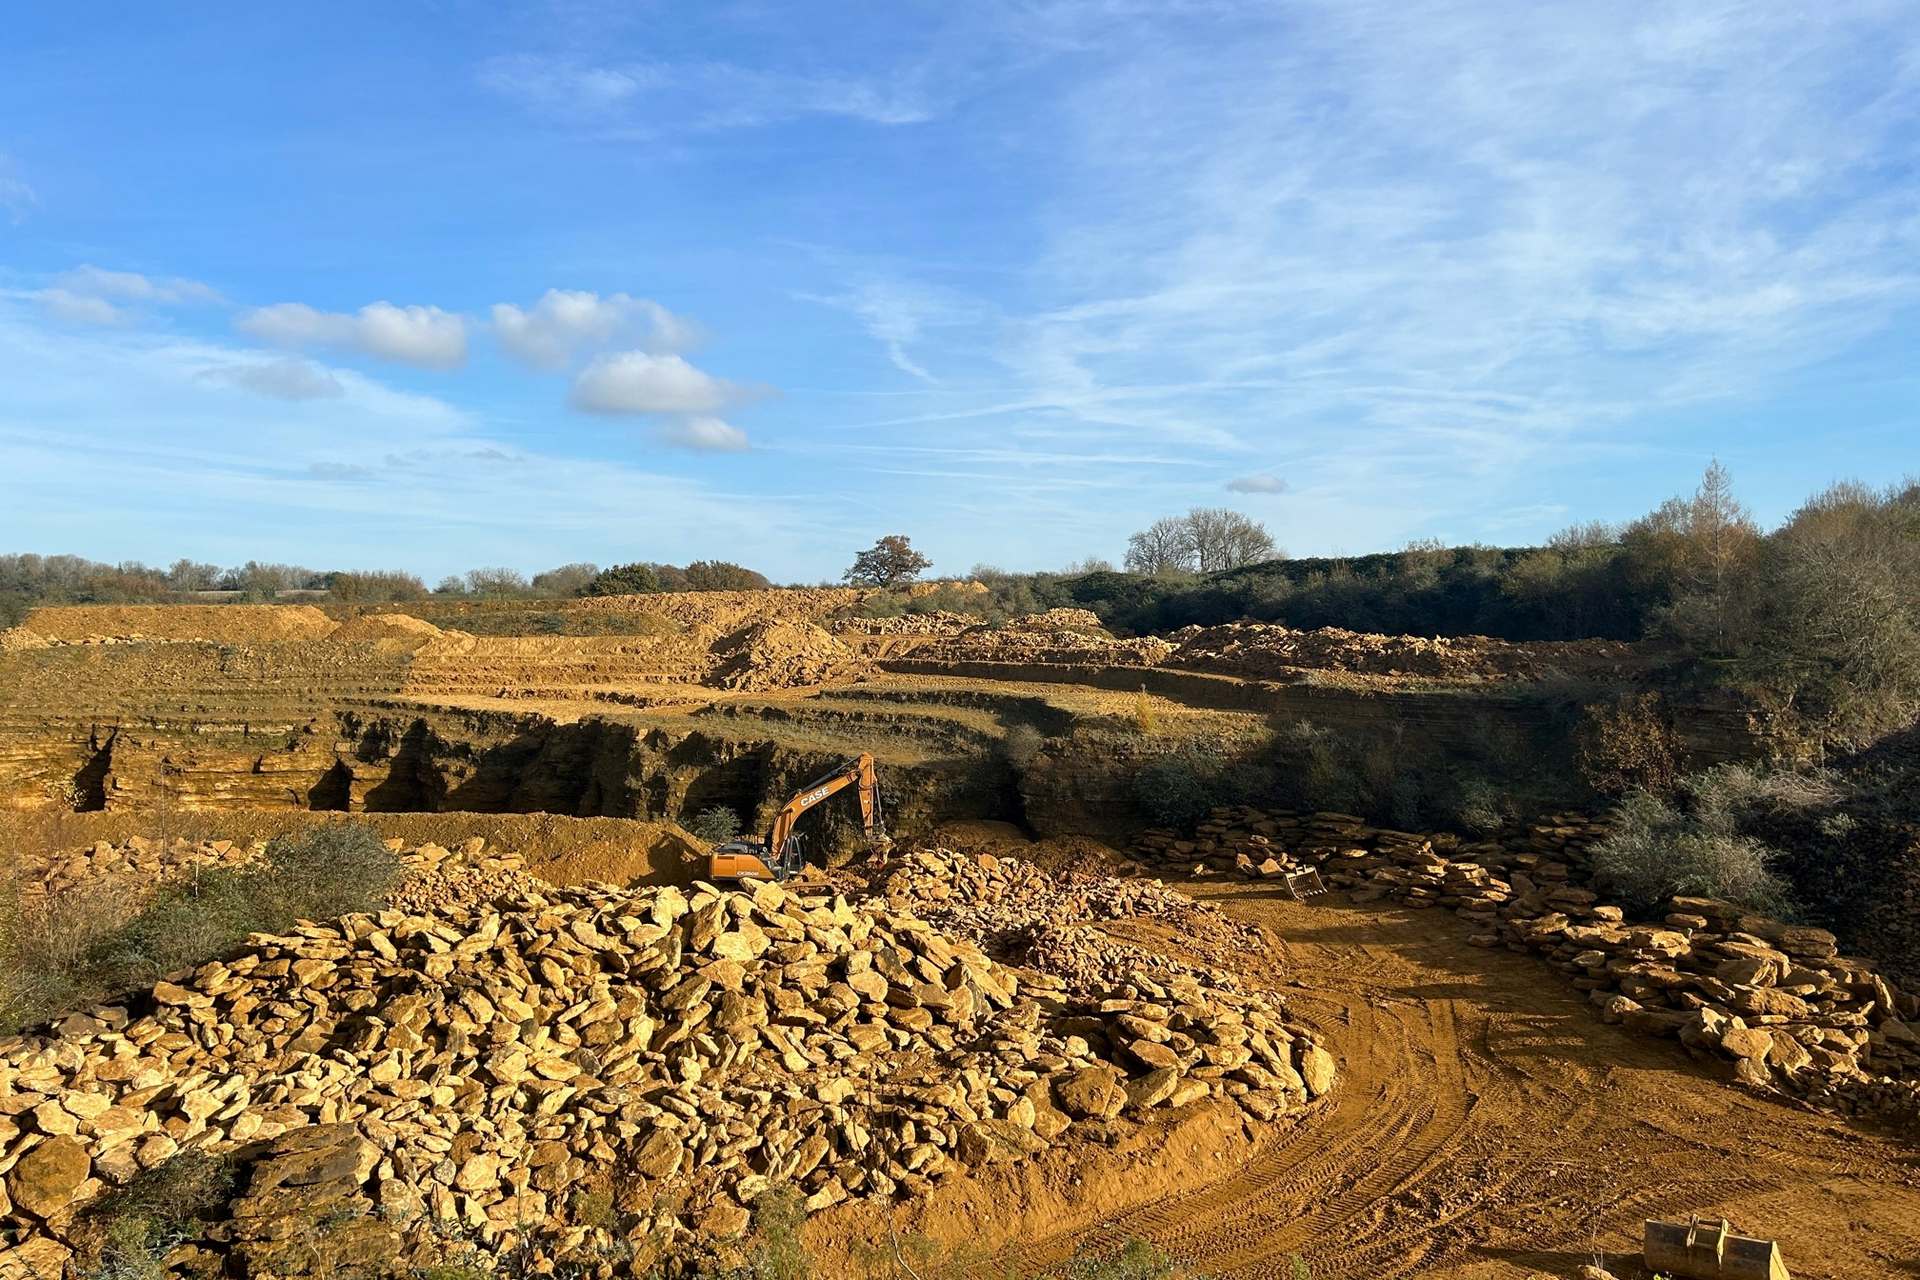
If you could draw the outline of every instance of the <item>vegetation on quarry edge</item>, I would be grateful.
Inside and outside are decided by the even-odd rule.
[[[878,589],[859,608],[869,615],[947,610],[995,622],[1053,607],[1086,607],[1119,634],[1147,634],[1241,619],[1379,633],[1537,640],[1596,638],[1654,641],[1672,648],[1687,680],[1747,696],[1803,754],[1833,745],[1860,746],[1914,718],[1920,698],[1920,482],[1877,491],[1845,482],[1814,496],[1777,529],[1764,533],[1735,497],[1727,471],[1715,464],[1696,491],[1623,526],[1576,525],[1537,548],[1411,546],[1403,551],[1335,560],[1266,558],[1272,540],[1232,512],[1197,510],[1142,532],[1161,549],[1130,558],[1143,572],[1116,572],[1096,561],[1064,573],[1010,573],[977,565],[970,576],[987,590],[903,590],[932,565],[903,536],[889,535],[858,556],[846,579]],[[68,557],[0,556],[0,623],[12,623],[34,604],[165,601],[214,587],[253,601],[312,591],[337,607],[425,598],[425,586],[406,573],[326,573],[254,562],[233,571],[182,561],[163,572],[134,562],[111,567]],[[436,597],[485,600],[659,590],[727,590],[763,586],[767,579],[742,566],[703,560],[680,569],[640,561],[605,571],[577,563],[526,579],[514,570],[482,570],[442,583]]]

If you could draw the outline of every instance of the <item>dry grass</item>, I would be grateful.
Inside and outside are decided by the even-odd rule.
[[[59,894],[48,893],[44,882],[16,875],[0,901],[0,1035],[17,1032],[68,1011],[85,1008],[234,950],[252,932],[281,933],[301,919],[322,919],[377,907],[400,871],[400,862],[370,829],[354,824],[332,824],[273,840],[261,861],[234,867],[210,867],[158,887],[122,876],[88,879]]]

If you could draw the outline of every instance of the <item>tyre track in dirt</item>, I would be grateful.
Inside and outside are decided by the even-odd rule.
[[[1636,1245],[1641,1218],[1704,1211],[1780,1237],[1797,1277],[1910,1277],[1920,1270],[1920,1152],[1744,1092],[1706,1076],[1674,1045],[1635,1038],[1601,1023],[1552,970],[1532,957],[1469,947],[1447,912],[1358,908],[1332,895],[1305,906],[1258,888],[1200,884],[1185,887],[1276,937],[1271,954],[1248,961],[1249,977],[1279,984],[1295,1016],[1324,1034],[1342,1063],[1335,1093],[1225,1177],[1173,1186],[1159,1199],[1115,1213],[1084,1229],[1020,1243],[968,1272],[981,1277],[1020,1273],[1141,1237],[1197,1270],[1227,1280],[1293,1280],[1297,1257],[1317,1280],[1387,1280],[1418,1275],[1497,1280],[1571,1271],[1597,1248],[1618,1257]]]

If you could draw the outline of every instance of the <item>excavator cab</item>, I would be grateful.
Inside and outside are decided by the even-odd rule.
[[[870,753],[863,752],[800,790],[777,811],[764,841],[731,840],[710,849],[707,878],[712,881],[771,880],[782,884],[803,871],[806,865],[802,850],[802,838],[793,828],[802,815],[847,787],[856,787],[866,836],[873,847],[887,847],[875,762]]]

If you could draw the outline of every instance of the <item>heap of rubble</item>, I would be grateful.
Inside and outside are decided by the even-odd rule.
[[[815,685],[830,680],[858,678],[871,673],[871,666],[830,633],[809,621],[759,621],[716,643],[712,654],[715,665],[704,682],[723,689],[758,691]]]
[[[831,624],[830,630],[837,635],[847,634],[866,636],[948,636],[957,634],[978,623],[977,617],[944,610],[935,610],[923,613],[909,613],[888,617],[853,617],[838,619]]]
[[[947,661],[980,661],[1117,666],[1153,666],[1163,661],[1175,646],[1153,635],[1119,640],[1105,630],[1097,616],[1088,610],[1060,608],[1012,619],[1000,626],[976,625],[915,654]]]
[[[1516,643],[1482,636],[1432,637],[1362,633],[1333,627],[1300,630],[1273,623],[1240,621],[1208,627],[1190,626],[1173,632],[1169,638],[1177,647],[1165,661],[1168,666],[1255,679],[1283,678],[1302,670],[1465,681],[1540,679],[1558,673],[1600,674],[1617,671],[1633,660],[1633,646],[1620,642],[1596,640]]]
[[[1041,926],[1057,926],[1146,916],[1164,919],[1189,929],[1201,919],[1219,928],[1244,933],[1250,928],[1232,921],[1223,914],[1157,881],[1080,873],[1068,870],[1053,875],[1031,861],[985,854],[966,856],[939,849],[919,849],[888,865],[874,882],[878,893],[938,924],[991,947],[997,940]]]
[[[1205,872],[1268,876],[1299,867],[1318,867],[1330,887],[1353,889],[1355,901],[1390,899],[1413,906],[1450,908],[1472,926],[1471,943],[1541,955],[1566,973],[1606,1020],[1643,1034],[1677,1039],[1691,1052],[1721,1063],[1741,1083],[1783,1090],[1850,1113],[1869,1113],[1920,1130],[1920,996],[1900,992],[1866,961],[1841,956],[1830,931],[1773,920],[1714,899],[1676,897],[1660,922],[1634,922],[1588,886],[1588,850],[1607,828],[1575,815],[1559,815],[1503,839],[1475,842],[1374,828],[1350,814],[1218,809],[1190,840],[1162,830],[1143,834],[1137,852],[1149,861]]]
[[[206,868],[243,865],[263,857],[269,842],[206,838],[153,839],[136,835],[117,842],[104,841],[23,860],[12,869],[20,892],[29,897],[59,897],[76,890],[101,891],[105,886],[128,885],[144,890]],[[404,874],[393,896],[394,904],[417,908],[458,895],[469,902],[538,883],[524,872],[524,858],[490,847],[483,837],[473,837],[452,849],[430,842],[410,846],[396,837],[384,842],[399,857]]]
[[[768,1188],[795,1187],[810,1211],[856,1196],[910,1196],[965,1168],[1031,1157],[1078,1133],[1099,1140],[1121,1119],[1219,1096],[1260,1118],[1302,1105],[1332,1085],[1333,1059],[1265,997],[1233,993],[1192,974],[1114,970],[1107,984],[999,964],[974,943],[876,899],[809,900],[770,884],[742,890],[527,886],[499,867],[509,891],[488,901],[430,892],[400,908],[253,938],[242,952],[173,976],[144,994],[0,1044],[0,1244],[59,1266],[85,1204],[185,1151],[241,1151],[251,1172],[232,1215],[191,1248],[248,1275],[303,1274],[340,1262],[300,1227],[324,1217],[328,1246],[406,1263],[444,1258],[449,1237],[576,1262],[598,1275],[697,1233],[724,1238],[745,1230],[749,1205]],[[581,1220],[573,1198],[590,1188],[617,1187],[616,1212]]]

